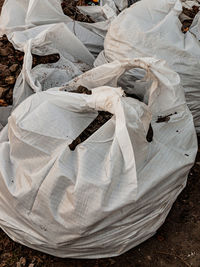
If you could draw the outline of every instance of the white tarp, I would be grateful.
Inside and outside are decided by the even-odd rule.
[[[194,163],[197,147],[195,131],[192,116],[185,102],[184,92],[180,84],[180,78],[161,61],[150,58],[143,58],[121,62],[117,61],[93,69],[81,75],[73,80],[65,87],[35,93],[20,104],[12,113],[8,125],[8,141],[2,138],[0,145],[0,225],[9,236],[16,241],[38,250],[61,257],[92,258],[115,256],[120,254],[142,242],[153,235],[164,221],[175,199],[185,186],[189,170]],[[123,96],[123,90],[117,86],[117,82],[124,72],[133,68],[141,68],[146,70],[147,74],[146,79],[153,81],[150,88],[143,88],[149,105],[132,98]],[[78,145],[74,151],[70,150],[68,146],[93,120],[97,115],[98,110],[108,111],[113,114],[112,118],[84,142]],[[67,91],[77,88],[80,84],[92,90],[92,95],[75,94]],[[153,142],[147,142],[146,136],[151,122],[153,132]],[[158,123],[158,118],[169,118]],[[140,82],[134,82],[136,90]]]
[[[184,1],[184,4],[179,0],[142,0],[131,7],[123,11],[112,23],[105,39],[105,56],[107,61],[119,60],[127,58],[134,58],[148,56],[166,60],[169,66],[179,74],[181,78],[181,83],[184,88],[186,95],[186,100],[190,109],[192,112],[197,132],[200,133],[200,74],[199,76],[200,63],[199,22],[199,14],[197,14],[189,31],[184,34],[181,30],[182,24],[180,21],[179,16],[182,11],[182,4],[188,7],[194,4],[199,5],[198,1]]]

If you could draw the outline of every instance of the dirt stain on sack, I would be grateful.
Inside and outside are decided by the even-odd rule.
[[[169,121],[171,116],[177,114],[177,112],[175,112],[175,113],[164,116],[158,116],[156,123],[168,122]]]

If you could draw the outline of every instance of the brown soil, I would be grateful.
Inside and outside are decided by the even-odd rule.
[[[82,14],[77,7],[78,6],[86,6],[87,4],[88,3],[84,0],[80,0],[76,1],[72,0],[63,0],[62,4],[61,4],[64,14],[68,16],[74,20],[84,22],[91,23],[95,22],[87,15]]]
[[[13,46],[8,40],[6,36],[5,35],[2,37],[0,37],[0,105],[3,106],[12,105],[12,94],[15,83],[17,78],[20,73],[22,67],[24,54],[22,52],[15,50]]]
[[[38,252],[21,245],[14,242],[0,229],[0,267],[18,267],[23,266],[28,267],[113,267],[186,267],[200,267],[200,197],[200,148],[199,150],[195,164],[190,172],[187,185],[174,204],[163,226],[158,230],[157,234],[142,244],[122,255],[118,257],[112,258],[92,260],[84,260],[62,259]],[[0,57],[0,63],[8,65],[8,56],[6,56],[7,62]],[[17,64],[21,67],[21,61],[17,60]],[[3,1],[4,0],[0,0],[0,8]]]
[[[182,32],[185,33],[188,31],[194,19],[194,18],[199,11],[199,7],[194,5],[193,7],[192,5],[192,9],[188,9],[184,7],[183,6],[183,11],[182,13],[188,16],[191,19],[187,19],[183,21],[182,22],[183,26],[182,27]]]
[[[3,4],[5,0],[0,0],[0,14],[1,12],[1,11]]]

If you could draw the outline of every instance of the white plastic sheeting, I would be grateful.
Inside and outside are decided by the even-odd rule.
[[[169,66],[179,74],[181,78],[181,83],[184,88],[186,95],[186,100],[190,109],[192,112],[197,132],[200,133],[200,74],[199,76],[200,62],[199,23],[199,12],[196,16],[191,27],[187,33],[183,34],[181,30],[182,24],[180,21],[179,16],[182,11],[182,5],[189,7],[195,4],[199,5],[198,1],[183,1],[183,3],[179,0],[142,0],[131,7],[123,11],[112,23],[105,40],[105,56],[108,61],[119,60],[127,58],[134,58],[148,56],[152,56],[156,58],[166,60]]]
[[[194,162],[197,146],[195,131],[192,116],[185,102],[184,92],[180,84],[180,78],[161,61],[150,58],[122,61],[117,61],[97,67],[72,80],[67,86],[42,92],[37,92],[24,101],[12,112],[8,125],[8,134],[9,140],[0,142],[0,224],[4,231],[14,240],[32,248],[62,257],[87,258],[98,258],[118,255],[137,245],[153,235],[164,221],[171,207],[177,196],[185,186],[189,170]],[[133,68],[145,68],[147,81],[152,80],[152,86],[143,88],[148,101],[148,105],[135,99],[124,96],[123,91],[117,84],[119,77],[123,76],[124,72]],[[77,146],[75,150],[71,151],[68,146],[93,120],[97,115],[98,110],[109,111],[114,115],[110,120],[85,141]],[[81,84],[92,90],[92,95],[75,94],[68,92]],[[150,123],[153,129],[153,142],[147,142],[146,137]],[[168,116],[169,120],[157,123],[159,116]],[[142,87],[143,82],[138,81],[134,83],[134,88]]]

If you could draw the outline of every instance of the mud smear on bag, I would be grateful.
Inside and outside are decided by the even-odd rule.
[[[13,91],[15,83],[22,69],[23,61],[24,57],[24,53],[15,49],[12,44],[12,43],[8,41],[6,35],[3,35],[0,39],[0,106],[5,106],[12,105],[13,101]],[[54,63],[58,61],[60,58],[59,54],[53,54],[51,55],[43,56],[33,55],[33,60],[32,67],[34,67],[40,64]]]
[[[181,29],[183,33],[186,33],[189,29],[196,15],[199,11],[199,6],[195,6],[195,5],[190,9],[189,9],[185,7],[183,7],[183,9],[182,13],[179,17],[180,20],[182,24],[183,24]]]
[[[177,114],[177,112],[175,112],[175,113],[164,116],[158,116],[156,123],[168,122],[170,119],[170,117]]]
[[[156,119],[156,123],[170,122],[168,121],[170,121],[170,117],[178,113],[176,111],[175,113],[164,116],[158,116],[157,121]],[[151,124],[150,124],[146,138],[146,139],[148,142],[152,142],[153,140],[153,129]]]
[[[82,22],[93,23],[95,23],[94,22],[91,17],[80,12],[80,11],[77,6],[87,6],[88,1],[82,0],[77,1],[71,0],[64,0],[61,4],[62,9],[64,14],[68,16],[74,20]]]

